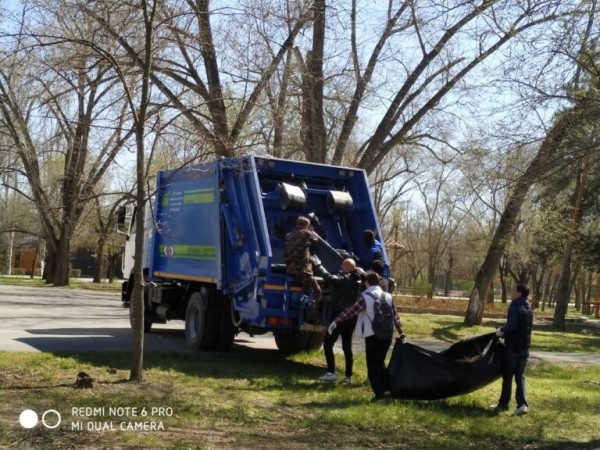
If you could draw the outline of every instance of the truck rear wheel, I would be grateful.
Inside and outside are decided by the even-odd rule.
[[[307,351],[316,350],[320,349],[324,341],[325,335],[325,333],[317,332],[310,332],[308,333],[309,335],[307,341],[306,349]]]
[[[312,350],[316,350],[320,348],[324,339],[324,333],[319,333],[302,331],[298,330],[293,332],[287,331],[275,331],[274,334],[276,345],[280,351],[286,354],[292,354]]]
[[[219,315],[219,326],[218,337],[216,343],[215,350],[229,350],[234,342],[236,329],[233,324],[230,311]]]
[[[185,316],[185,331],[186,341],[189,347],[196,349],[212,350],[216,348],[218,333],[218,316],[214,313],[210,312],[208,306],[208,297],[206,288],[201,288],[200,292],[194,292],[189,299]]]

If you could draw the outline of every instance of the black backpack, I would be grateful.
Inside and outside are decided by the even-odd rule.
[[[368,295],[374,300],[374,316],[371,320],[373,332],[379,339],[386,340],[392,338],[394,329],[393,312],[393,306],[386,301],[386,293],[384,292],[378,297],[369,291]]]

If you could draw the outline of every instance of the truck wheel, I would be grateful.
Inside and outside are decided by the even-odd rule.
[[[236,329],[233,324],[230,311],[220,314],[219,319],[219,328],[218,337],[216,343],[215,349],[220,351],[229,350],[234,342]]]
[[[309,332],[307,341],[306,348],[307,351],[316,350],[320,349],[324,341],[325,335],[325,333],[311,332]]]
[[[308,335],[305,331],[275,331],[274,334],[276,344],[278,349],[285,354],[292,354],[301,352],[306,350]]]
[[[189,347],[196,349],[213,350],[216,345],[216,340],[218,336],[218,324],[217,322],[218,316],[208,310],[208,296],[205,288],[201,288],[200,292],[194,292],[189,299],[185,316],[185,331],[186,341]]]
[[[144,333],[149,333],[151,330],[153,322],[152,317],[153,313],[146,310],[144,316]],[[134,324],[135,312],[134,303],[130,301],[129,309],[129,313],[130,325],[133,330]]]

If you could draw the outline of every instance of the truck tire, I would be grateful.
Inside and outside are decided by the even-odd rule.
[[[275,331],[274,334],[276,344],[278,349],[285,354],[292,354],[301,352],[306,350],[308,335],[305,331]]]
[[[185,320],[185,335],[188,346],[193,349],[214,350],[216,346],[218,334],[218,315],[209,311],[208,304],[208,294],[205,288],[201,288],[200,291],[195,292],[191,295],[186,309]]]
[[[144,316],[144,333],[149,333],[151,330],[153,322],[153,316],[152,318],[153,313],[146,310]],[[130,325],[133,330],[134,324],[135,312],[134,303],[130,301],[129,309],[129,313]]]
[[[309,332],[307,341],[306,348],[307,351],[316,350],[320,349],[324,341],[325,335],[325,333],[311,332]]]
[[[292,332],[288,331],[275,331],[274,334],[276,344],[278,349],[283,353],[288,355],[306,351],[317,350],[322,346],[325,335],[324,333],[309,332],[297,330]]]
[[[215,349],[221,351],[229,350],[233,344],[235,337],[236,329],[233,324],[230,311],[220,314],[219,319],[219,324],[218,337],[216,342]]]

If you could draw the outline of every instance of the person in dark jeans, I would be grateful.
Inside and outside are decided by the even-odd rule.
[[[392,336],[388,339],[380,339],[374,333],[372,326],[372,319],[374,315],[374,298],[381,298],[392,305],[394,325],[402,340],[404,337],[400,322],[390,294],[384,293],[379,285],[379,276],[373,272],[369,272],[366,279],[367,283],[367,288],[359,297],[355,303],[340,313],[329,326],[328,333],[332,335],[338,325],[349,319],[357,316],[357,322],[355,328],[355,332],[357,336],[365,338],[365,350],[368,378],[375,396],[372,400],[382,400],[389,388],[389,374],[385,364],[385,358],[392,342]]]
[[[528,300],[529,290],[525,285],[518,284],[513,293],[513,299],[508,310],[507,324],[496,331],[497,336],[505,338],[505,353],[502,364],[502,389],[500,399],[494,408],[495,412],[508,410],[511,397],[513,375],[516,383],[516,397],[517,407],[512,415],[525,415],[529,409],[526,399],[526,393],[524,372],[529,355],[533,318],[533,313]]]
[[[322,272],[322,277],[332,286],[331,303],[331,316],[335,317],[347,307],[353,304],[358,297],[361,280],[361,275],[353,259],[345,259],[342,264],[341,269],[337,274],[333,275],[328,273]],[[319,378],[322,381],[337,381],[337,375],[333,348],[340,335],[342,339],[342,347],[345,359],[345,376],[342,381],[348,385],[352,385],[353,364],[352,337],[357,318],[353,318],[343,322],[334,330],[332,334],[326,334],[323,345],[327,366],[327,372]]]

